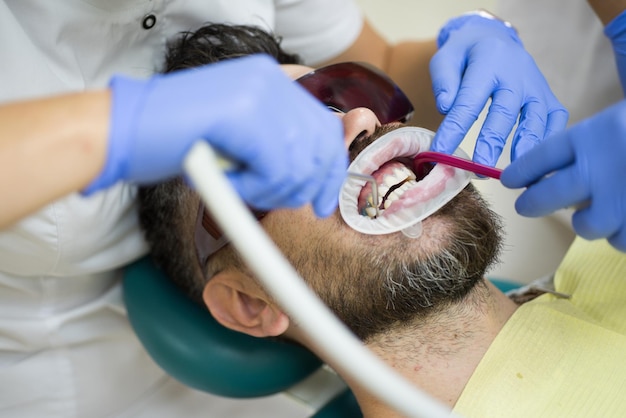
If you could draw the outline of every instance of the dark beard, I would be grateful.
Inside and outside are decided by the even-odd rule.
[[[415,319],[425,319],[444,310],[465,297],[476,284],[482,281],[485,272],[497,259],[501,246],[501,227],[499,219],[490,209],[473,187],[469,186],[430,218],[445,223],[446,236],[436,236],[437,248],[424,248],[414,251],[413,240],[398,233],[384,246],[374,245],[375,240],[364,238],[366,245],[348,250],[328,243],[319,246],[317,251],[300,267],[309,271],[300,271],[321,298],[356,335],[364,341],[376,334]],[[433,242],[432,235],[427,241]]]

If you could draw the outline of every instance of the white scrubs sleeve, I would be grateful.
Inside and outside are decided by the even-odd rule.
[[[570,113],[569,123],[573,124],[599,111],[623,98],[622,91],[610,42],[604,35],[602,24],[587,2],[566,0],[497,0],[497,14],[515,25],[526,48],[536,61],[556,96]]]
[[[297,52],[306,64],[315,65],[339,55],[351,46],[359,36],[363,23],[363,16],[357,4],[351,0],[276,0],[276,13],[275,30],[276,34],[283,37],[282,45],[288,52]]]

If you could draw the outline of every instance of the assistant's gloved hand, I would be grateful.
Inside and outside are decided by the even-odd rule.
[[[340,188],[346,174],[348,159],[343,143],[343,130],[340,120],[301,87],[288,78],[274,61],[266,56],[258,55],[154,77],[146,81],[115,76],[111,84],[113,106],[106,165],[100,176],[84,192],[89,193],[109,186],[120,180],[141,183],[151,183],[181,174],[183,159],[193,143],[200,138],[204,139],[220,153],[241,165],[241,169],[227,173],[235,188],[246,202],[256,208],[295,207],[311,202],[318,216],[328,216],[336,208]]]
[[[516,201],[516,210],[523,216],[542,216],[558,209],[576,205],[578,209],[573,216],[573,228],[581,237],[588,239],[607,238],[614,247],[626,252],[626,101],[622,101],[550,138],[516,160],[502,172],[501,180],[504,185],[511,188],[528,187]]]
[[[500,20],[476,14],[466,14],[449,21],[441,30],[438,37],[439,50],[431,60],[430,69],[436,101],[439,111],[446,115],[433,141],[431,149],[435,151],[451,153],[456,149],[491,97],[492,102],[476,143],[473,160],[493,167],[496,163],[508,137],[519,117],[519,124],[513,139],[511,154],[512,161],[530,149],[546,136],[565,128],[569,114],[555,97],[534,61],[524,48],[514,28]]]
[[[611,42],[616,60],[617,67],[623,91],[626,92],[626,11],[624,11],[605,26],[604,32]]]

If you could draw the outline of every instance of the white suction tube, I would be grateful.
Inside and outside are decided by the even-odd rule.
[[[333,363],[338,372],[355,380],[370,392],[407,417],[447,418],[451,416],[450,409],[421,391],[406,380],[365,347],[334,315],[308,287],[302,279],[263,230],[244,204],[220,168],[217,155],[205,141],[198,141],[186,156],[184,169],[212,215],[266,288],[285,310],[300,326],[326,360]]]

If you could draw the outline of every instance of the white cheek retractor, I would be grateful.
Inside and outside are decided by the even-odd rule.
[[[387,234],[401,231],[409,237],[416,238],[421,235],[421,221],[435,212],[457,195],[469,182],[473,176],[471,172],[437,163],[428,175],[414,184],[386,209],[379,208],[378,215],[374,218],[362,214],[359,205],[359,194],[368,181],[362,176],[369,177],[384,164],[396,158],[413,158],[420,152],[428,151],[435,133],[420,127],[403,127],[385,134],[362,151],[350,165],[348,171],[357,175],[349,175],[342,187],[339,199],[339,205],[341,216],[350,227],[359,232],[371,235]],[[457,149],[455,155],[465,158],[469,158],[463,150]]]

